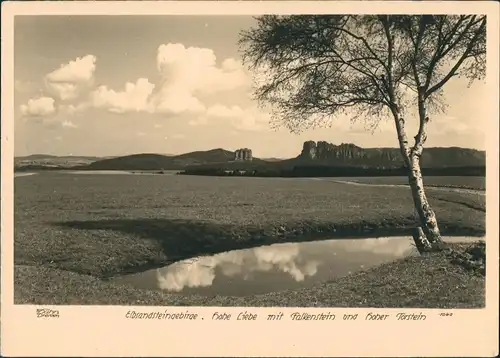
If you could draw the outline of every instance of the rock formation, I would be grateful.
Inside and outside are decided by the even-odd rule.
[[[318,141],[317,143],[313,141],[308,141],[304,143],[303,148],[301,155],[302,157],[306,157],[310,159],[328,159],[330,158],[347,159],[361,158],[365,156],[364,150],[361,148],[353,144],[343,143],[339,145],[335,145],[324,141]]]
[[[404,165],[403,159],[401,154],[399,148],[362,148],[350,143],[344,143],[337,145],[323,141],[306,141],[303,145],[302,151],[298,159],[313,161],[319,164],[336,165],[342,166],[344,165],[365,166],[373,168],[387,168],[400,167]],[[424,149],[421,159],[421,163],[422,167],[431,167],[435,168],[440,167],[469,166],[485,166],[485,152],[472,149],[451,147],[447,148],[431,147]]]
[[[317,147],[316,142],[312,141],[308,141],[304,142],[302,151],[300,155],[300,157],[302,157],[310,159],[316,159],[316,151]]]
[[[243,148],[235,151],[235,155],[234,160],[237,161],[250,161],[253,159],[252,154],[252,150],[247,148]]]
[[[307,141],[303,144],[303,148],[299,158],[304,159],[325,161],[339,163],[354,164],[386,165],[389,163],[398,163],[402,161],[398,149],[394,148],[382,148],[364,149],[350,143],[344,143],[337,145],[323,141],[313,142],[315,141]]]

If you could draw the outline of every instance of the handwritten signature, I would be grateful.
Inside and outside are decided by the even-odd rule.
[[[58,310],[48,309],[43,308],[41,309],[36,309],[37,318],[59,318],[59,312]]]

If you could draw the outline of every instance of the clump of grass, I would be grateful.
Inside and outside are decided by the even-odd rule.
[[[460,266],[461,266],[467,270],[483,276],[485,276],[486,266],[486,244],[483,240],[479,242],[476,242],[470,245],[462,251],[453,250],[450,252],[451,262]]]

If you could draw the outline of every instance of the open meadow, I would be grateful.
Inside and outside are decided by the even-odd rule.
[[[294,290],[242,297],[233,297],[186,295],[134,288],[107,281],[120,276],[162,267],[184,259],[271,244],[314,240],[407,235],[417,222],[409,188],[348,185],[327,180],[264,178],[241,178],[162,175],[82,175],[66,173],[37,173],[39,174],[15,178],[15,303],[101,304],[238,305],[308,305],[312,296],[316,306],[358,306],[389,307],[393,306],[474,307],[484,305],[484,278],[468,272],[461,267],[451,264],[445,256],[411,257],[338,279],[333,279],[302,292]],[[462,192],[430,187],[426,191],[437,215],[443,236],[485,236],[485,192],[466,191]],[[435,283],[419,291],[419,280],[429,280],[430,274]],[[426,275],[415,275],[420,269]],[[434,297],[437,291],[446,293]],[[389,292],[397,288],[399,293]],[[392,290],[388,285],[393,280]]]

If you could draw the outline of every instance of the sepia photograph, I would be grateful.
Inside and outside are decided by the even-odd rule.
[[[485,312],[498,294],[496,267],[487,268],[486,257],[497,262],[498,226],[487,219],[498,206],[498,87],[498,48],[490,38],[498,27],[498,14],[465,7],[443,11],[444,3],[426,12],[421,1],[410,8],[367,5],[362,12],[347,6],[307,12],[291,6],[281,13],[265,6],[234,5],[225,14],[221,3],[206,13],[165,6],[163,10],[133,13],[133,2],[121,13],[117,1],[106,13],[102,4],[80,4],[83,9],[102,8],[82,14],[67,11],[16,13],[2,29],[2,42],[10,25],[10,49],[2,43],[2,78],[9,71],[9,82],[2,82],[2,322],[31,317],[35,322],[30,334],[79,324],[86,317],[95,317],[95,329],[87,333],[85,356],[93,352],[114,323],[132,345],[132,330],[141,330],[141,338],[165,325],[171,339],[197,353],[204,345],[189,340],[226,325],[230,335],[257,335],[270,346],[286,321],[304,325],[279,347],[302,347],[293,354],[305,353],[306,341],[297,344],[299,333],[317,324],[317,343],[334,326],[338,340],[354,334],[357,321],[365,335],[374,330],[393,335],[442,323],[439,335],[459,326],[462,331],[447,338],[480,345],[493,339],[488,333],[478,340],[468,333],[486,331]],[[376,346],[394,357],[403,351],[385,347],[378,338],[352,355]],[[250,347],[243,355],[263,354],[262,349]],[[99,355],[113,354],[114,350],[100,350]],[[160,341],[150,335],[145,342]]]
[[[33,304],[271,306],[478,308],[485,307],[485,132],[489,109],[483,104],[486,44],[486,16],[472,15],[269,15],[268,16],[20,16],[15,18],[15,193],[14,214],[15,302]]]

